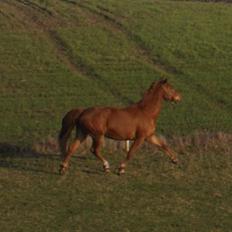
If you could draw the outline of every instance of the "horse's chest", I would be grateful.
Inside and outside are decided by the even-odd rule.
[[[149,120],[145,121],[138,126],[138,134],[143,134],[145,136],[149,136],[154,133],[155,129],[155,125],[153,121],[152,120]]]

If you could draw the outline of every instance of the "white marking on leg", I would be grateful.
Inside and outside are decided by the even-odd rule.
[[[105,169],[110,169],[110,165],[109,165],[108,161],[105,160],[103,163]]]
[[[125,169],[126,165],[125,163],[121,163],[120,167],[121,169]]]
[[[129,152],[130,146],[130,141],[128,140],[126,140],[125,145],[126,152]]]
[[[121,163],[119,170],[119,175],[126,173],[125,172],[126,164],[125,163]]]
[[[120,169],[119,174],[125,174],[125,169]]]

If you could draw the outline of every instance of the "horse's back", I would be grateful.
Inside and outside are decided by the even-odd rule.
[[[81,124],[91,123],[92,124],[104,124],[106,127],[108,123],[123,123],[127,122],[128,123],[132,121],[135,116],[133,113],[129,112],[126,108],[106,107],[93,107],[85,110],[82,114],[79,121],[80,121]]]
[[[87,133],[91,135],[103,135],[107,137],[120,140],[133,139],[136,135],[138,131],[144,125],[148,123],[144,115],[139,111],[134,108],[127,108],[105,107],[95,107],[93,108],[89,108],[83,112],[79,119],[78,123],[79,123],[78,127]]]

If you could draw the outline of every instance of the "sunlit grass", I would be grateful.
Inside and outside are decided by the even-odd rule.
[[[198,1],[184,1],[144,0],[140,1],[122,0],[87,1],[69,0],[32,0],[28,1],[0,1],[0,8],[0,142],[0,217],[0,231],[60,231],[65,232],[76,231],[155,231],[159,232],[180,231],[205,231],[229,232],[231,227],[232,206],[231,201],[231,139],[225,132],[231,134],[232,63],[232,8],[231,4],[217,3],[202,3]],[[168,77],[171,83],[182,93],[183,101],[174,107],[168,103],[164,104],[158,123],[157,132],[167,139],[178,155],[181,163],[176,166],[171,164],[168,158],[162,153],[145,146],[130,162],[125,176],[119,177],[117,173],[118,166],[125,154],[119,149],[114,149],[111,155],[106,148],[102,153],[110,161],[112,173],[108,175],[103,174],[101,164],[90,152],[73,157],[71,167],[67,175],[62,177],[58,175],[60,158],[53,146],[57,148],[56,139],[63,115],[72,108],[98,105],[123,106],[138,100],[151,82],[162,77]]]

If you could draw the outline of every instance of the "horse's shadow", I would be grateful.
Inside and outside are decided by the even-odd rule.
[[[58,174],[57,170],[55,170],[56,165],[60,160],[60,156],[57,154],[45,154],[37,152],[29,148],[21,146],[9,144],[7,143],[0,143],[0,167],[12,170],[23,171],[25,171],[37,173],[52,174],[56,175]]]
[[[58,152],[44,154],[44,153],[37,152],[27,147],[19,146],[6,143],[0,143],[0,168],[5,168],[9,170],[13,170],[25,172],[29,172],[41,174],[59,175],[59,167],[61,159],[60,155],[56,153]],[[80,155],[72,157],[73,161],[79,163],[79,167],[81,171],[87,174],[101,174],[96,170],[91,170],[87,168],[85,164],[87,159],[93,159],[93,156]]]

